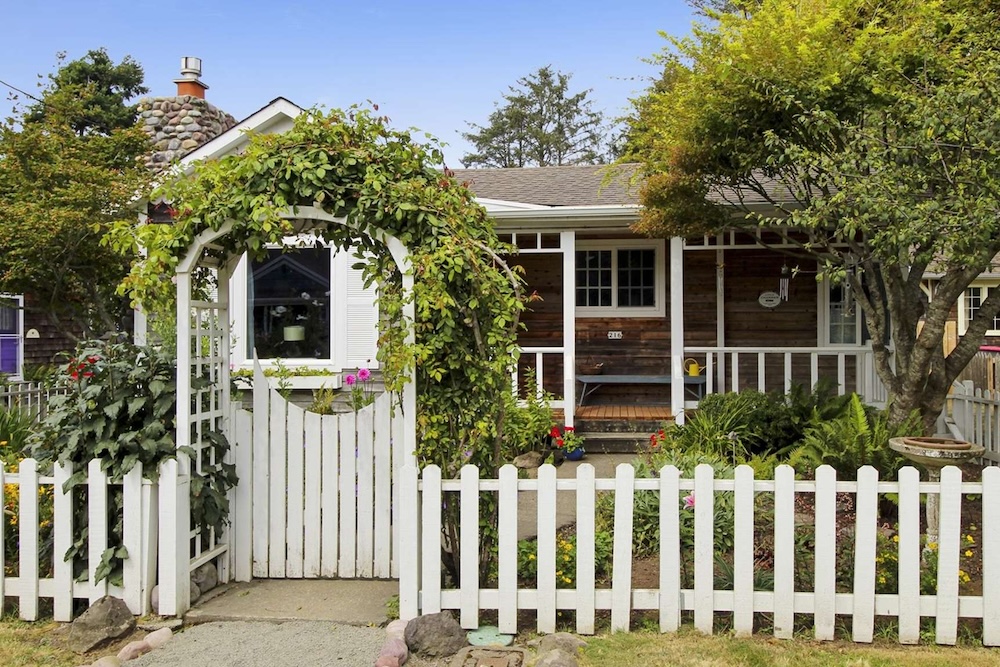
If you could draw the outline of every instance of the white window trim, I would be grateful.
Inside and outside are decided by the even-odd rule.
[[[969,321],[966,316],[968,292],[968,288],[962,292],[958,302],[958,335],[964,335],[968,329]],[[975,281],[967,287],[985,288],[987,291],[1000,288],[1000,283],[994,282]],[[987,336],[1000,336],[1000,329],[988,329],[984,335]]]
[[[248,349],[246,331],[248,319],[247,302],[247,286],[249,263],[248,255],[244,253],[234,269],[230,281],[230,314],[232,366],[236,369],[253,369],[252,351]],[[354,368],[346,363],[348,353],[346,335],[346,319],[337,315],[338,309],[346,308],[346,297],[336,290],[331,295],[330,309],[330,359],[301,358],[280,358],[281,364],[290,369],[301,368],[332,371],[339,374]],[[331,284],[343,283],[346,279],[348,268],[357,261],[349,252],[337,250],[331,246]],[[316,388],[316,383],[324,383],[327,388],[340,388],[340,376],[325,376],[301,376],[291,378],[291,388]],[[311,245],[316,239],[310,235],[305,238],[291,237],[287,239],[289,245],[305,243]],[[278,359],[263,358],[258,361],[263,369],[276,368]],[[379,367],[378,361],[373,358],[368,366],[372,371]],[[279,249],[278,245],[268,245],[269,249]]]
[[[841,347],[852,348],[864,346],[862,332],[862,318],[856,305],[854,309],[857,314],[855,324],[855,337],[856,343],[840,343],[834,344],[830,342],[830,299],[831,283],[827,277],[823,277],[817,284],[817,312],[818,346],[837,348]]]
[[[624,317],[666,317],[666,262],[665,241],[654,239],[610,239],[608,240],[578,241],[574,249],[574,271],[576,266],[576,252],[591,250],[612,250],[612,290],[613,300],[617,300],[618,279],[617,272],[617,250],[626,249],[651,249],[655,251],[655,307],[581,306],[574,308],[577,318]],[[574,291],[573,302],[576,303],[576,296]]]
[[[24,371],[25,341],[26,341],[24,323],[24,299],[23,295],[19,295],[0,293],[0,299],[9,302],[15,302],[17,309],[17,316],[16,334],[2,334],[7,338],[16,338],[19,340],[15,374],[6,376],[13,380],[18,380],[22,379]]]

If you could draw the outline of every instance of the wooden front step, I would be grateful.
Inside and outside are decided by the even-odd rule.
[[[609,405],[579,407],[576,413],[576,431],[586,439],[586,450],[593,452],[621,453],[634,452],[641,446],[647,443],[650,435],[661,428],[664,421],[672,421],[672,416],[668,407],[660,406]]]

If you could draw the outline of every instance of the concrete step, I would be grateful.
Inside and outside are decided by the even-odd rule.
[[[589,453],[635,453],[642,446],[648,442],[649,434],[645,433],[605,432],[589,432],[579,431],[580,435],[586,438],[585,450]]]

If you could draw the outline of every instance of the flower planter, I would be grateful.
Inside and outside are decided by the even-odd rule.
[[[574,450],[565,452],[565,459],[571,461],[577,461],[582,459],[585,455],[585,451],[582,447]]]

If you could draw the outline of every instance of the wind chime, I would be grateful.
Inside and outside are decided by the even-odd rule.
[[[781,300],[785,301],[789,301],[789,287],[791,272],[787,264],[783,264],[780,275],[778,293]]]

